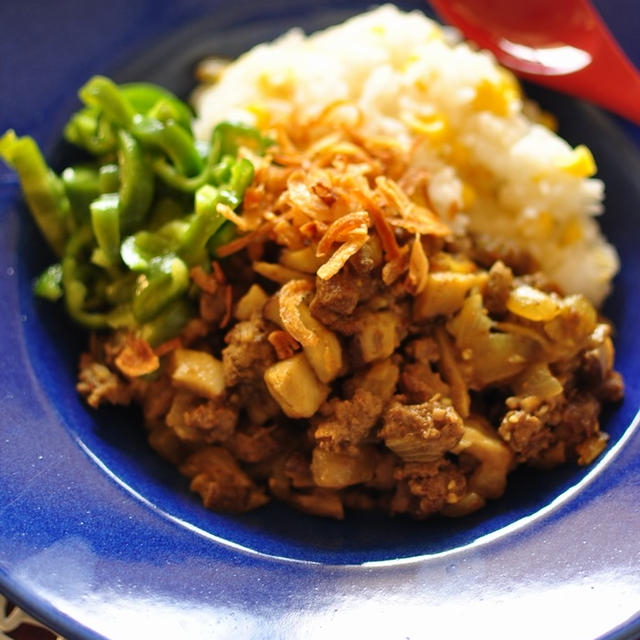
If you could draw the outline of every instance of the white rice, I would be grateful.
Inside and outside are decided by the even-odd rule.
[[[436,209],[445,218],[455,209],[458,223],[467,224],[470,230],[512,240],[529,249],[547,274],[568,293],[583,293],[597,305],[605,298],[619,265],[616,250],[605,241],[593,217],[602,211],[604,184],[589,176],[584,149],[575,150],[546,126],[534,121],[540,110],[522,99],[511,75],[504,72],[489,53],[472,50],[466,43],[453,42],[448,32],[419,12],[405,13],[389,4],[308,37],[296,28],[272,43],[257,46],[226,68],[218,83],[197,93],[196,135],[206,138],[218,120],[240,120],[261,126],[288,119],[292,113],[311,117],[339,99],[357,104],[365,117],[367,133],[392,135],[408,148],[424,138],[412,161],[430,170],[429,198]],[[440,135],[425,136],[421,123],[444,122]]]

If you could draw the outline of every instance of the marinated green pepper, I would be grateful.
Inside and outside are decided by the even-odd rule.
[[[244,194],[253,179],[253,166],[249,160],[238,156],[241,147],[248,147],[255,153],[263,153],[271,141],[248,125],[222,122],[214,130],[209,142],[195,141],[191,127],[192,112],[187,105],[165,89],[145,82],[120,85],[103,76],[92,77],[78,93],[85,106],[71,117],[64,131],[66,140],[84,149],[90,156],[85,163],[65,168],[59,177],[47,165],[34,140],[8,131],[0,140],[0,156],[18,172],[25,197],[36,222],[59,260],[45,271],[33,284],[36,295],[54,301],[62,298],[72,319],[90,329],[127,327],[154,345],[175,336],[195,312],[194,288],[190,286],[189,269],[197,264],[207,269],[218,248],[235,237],[235,226],[217,210],[220,203],[240,213]]]

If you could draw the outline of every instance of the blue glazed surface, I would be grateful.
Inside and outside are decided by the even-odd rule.
[[[640,438],[634,421],[640,402],[639,305],[635,287],[640,278],[640,257],[636,249],[640,204],[640,156],[633,140],[640,141],[637,128],[563,97],[532,88],[533,95],[559,116],[561,132],[572,142],[591,146],[607,186],[607,212],[601,224],[622,255],[623,267],[605,311],[617,324],[617,365],[628,383],[625,402],[602,419],[612,439],[604,456],[590,469],[566,468],[543,476],[519,472],[504,499],[463,520],[419,523],[358,515],[340,523],[303,516],[276,504],[239,518],[207,512],[187,491],[185,481],[146,447],[139,416],[123,410],[90,412],[73,392],[76,358],[86,338],[67,322],[59,308],[33,300],[29,283],[50,258],[28,218],[13,175],[0,166],[0,363],[0,589],[69,638],[310,638],[353,633],[374,638],[466,637],[519,638],[627,638],[640,629],[640,508]],[[106,73],[120,80],[151,80],[184,94],[190,89],[192,64],[209,52],[233,55],[294,25],[316,28],[333,23],[369,5],[365,2],[326,2],[321,5],[281,0],[267,4],[253,0],[230,7],[214,1],[113,1],[106,5],[65,0],[50,5],[29,0],[0,7],[0,84],[3,88],[0,130],[10,127],[37,137],[54,165],[60,166],[69,150],[58,143],[60,129],[77,103],[74,92],[93,73]],[[635,61],[640,61],[627,25],[602,2],[601,9]],[[419,1],[401,5],[424,8]]]

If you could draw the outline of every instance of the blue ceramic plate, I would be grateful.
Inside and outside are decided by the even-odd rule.
[[[565,639],[630,638],[640,630],[640,443],[636,415],[640,402],[639,302],[640,256],[636,246],[640,221],[640,160],[637,129],[586,105],[539,90],[534,96],[559,116],[562,134],[575,144],[583,142],[591,146],[607,186],[607,212],[601,223],[621,254],[623,267],[605,311],[617,325],[618,366],[627,381],[626,400],[602,418],[611,443],[595,465],[587,469],[566,468],[543,475],[517,472],[505,497],[466,519],[417,523],[355,514],[342,523],[310,518],[276,504],[237,518],[208,512],[187,490],[185,480],[147,448],[138,414],[119,410],[89,411],[74,393],[76,358],[86,338],[68,323],[59,308],[33,300],[29,284],[50,258],[23,205],[15,177],[3,166],[0,177],[0,590],[68,638],[340,638],[349,635],[372,639],[419,638]],[[105,73],[118,79],[156,81],[184,95],[192,87],[192,66],[206,54],[234,55],[297,24],[315,30],[366,8],[369,2],[308,2],[251,0],[231,5],[213,0],[111,0],[107,3],[22,1],[2,4],[0,26],[1,130],[11,127],[37,137],[54,166],[61,167],[69,150],[59,143],[61,127],[77,105],[76,90],[94,73]],[[602,3],[624,44],[630,44],[640,11],[633,3],[615,15]],[[417,1],[402,6],[427,8]]]

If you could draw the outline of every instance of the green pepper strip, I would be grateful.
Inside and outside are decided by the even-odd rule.
[[[70,205],[61,180],[47,165],[35,141],[29,136],[17,137],[13,130],[8,130],[0,139],[0,156],[17,171],[25,198],[38,226],[49,244],[58,256],[62,255],[67,238],[75,225],[70,212]]]
[[[170,92],[159,86],[147,83],[128,83],[119,86],[120,91],[133,107],[137,113],[148,114],[157,106],[160,101],[170,104],[173,117],[179,124],[189,131],[191,131],[191,123],[193,114],[189,106]]]
[[[209,252],[213,257],[217,257],[217,250],[230,242],[236,237],[237,233],[235,224],[227,220],[213,236],[212,236],[207,244],[207,248]]]
[[[198,152],[193,139],[184,128],[174,121],[164,122],[139,114],[134,117],[131,132],[141,143],[157,148],[166,153],[180,173],[188,177],[196,176],[202,170],[203,162]]]
[[[99,174],[93,166],[80,166],[68,167],[62,172],[61,177],[65,192],[69,200],[74,218],[78,225],[86,224],[89,220],[90,214],[89,207],[92,201],[96,199],[100,194]]]
[[[60,263],[55,263],[47,268],[37,279],[34,284],[33,291],[36,296],[47,299],[51,301],[55,301],[61,298],[63,294],[62,285],[62,267]]]
[[[211,182],[215,185],[221,185],[229,182],[231,178],[231,167],[238,161],[235,157],[227,155],[222,158],[211,170]]]
[[[254,172],[253,164],[245,158],[241,158],[233,163],[229,171],[229,178],[227,184],[221,184],[219,188],[219,201],[223,202],[233,209],[239,207],[242,202],[246,189],[253,180]]]
[[[153,199],[154,189],[154,178],[153,173],[145,159],[140,145],[133,136],[123,130],[118,131],[119,149],[118,157],[119,163],[120,189],[120,217],[121,225],[124,231],[129,231],[140,226],[147,216]]]
[[[103,194],[106,193],[114,193],[120,191],[120,173],[119,166],[113,163],[109,163],[101,166],[98,172],[98,180],[99,192]]]
[[[177,190],[188,193],[192,193],[209,181],[210,171],[208,166],[198,175],[191,177],[184,176],[162,157],[160,157],[153,161],[153,169],[157,176],[169,186]]]
[[[63,134],[66,140],[71,143],[84,148],[92,154],[98,156],[106,155],[114,150],[117,144],[114,128],[110,120],[100,113],[99,109],[88,107],[79,111],[72,116],[65,127]]]
[[[173,101],[163,98],[162,98],[148,111],[147,115],[162,122],[174,121],[179,124],[190,136],[194,135],[192,133],[191,126],[185,127],[183,122],[180,121],[181,113],[176,107]]]
[[[86,105],[100,108],[111,121],[117,125],[124,128],[130,128],[135,112],[133,107],[120,91],[117,85],[107,77],[97,75],[93,77],[80,89],[79,94],[80,98]]]
[[[210,238],[226,220],[216,209],[218,203],[228,203],[221,190],[211,185],[205,185],[196,192],[195,201],[195,212],[183,236],[181,246],[178,253],[189,266],[197,264],[203,260],[206,245]]]
[[[173,221],[183,218],[193,207],[193,197],[190,203],[184,194],[174,192],[167,195],[159,195],[155,199],[144,227],[152,231],[157,231],[167,223]]]
[[[211,238],[225,222],[225,218],[217,212],[217,204],[223,203],[235,209],[241,204],[244,192],[253,179],[254,169],[250,161],[243,158],[235,162],[231,168],[231,174],[229,183],[218,188],[211,185],[205,185],[196,192],[195,201],[195,213],[184,235],[181,248],[178,253],[185,260],[188,265],[193,265],[202,261],[205,250]]]
[[[94,234],[99,247],[103,252],[109,264],[114,265],[118,264],[120,255],[120,198],[118,194],[112,193],[104,194],[92,202],[90,206],[91,216],[91,222]]]
[[[207,145],[208,149],[206,160],[203,170],[197,175],[192,177],[187,177],[178,171],[174,166],[170,164],[162,157],[157,158],[153,163],[153,168],[156,174],[169,186],[173,188],[184,192],[191,193],[195,191],[211,180],[216,184],[220,184],[218,163],[220,156],[220,141],[218,138],[216,143],[211,146]],[[230,165],[229,159],[225,158],[224,163],[225,168]],[[197,145],[196,150],[200,156]],[[235,157],[231,160],[235,161]]]
[[[128,304],[129,306],[135,292],[137,274],[130,271],[111,281],[105,288],[105,298],[111,305],[124,305]]]
[[[88,292],[87,286],[82,281],[79,274],[80,266],[79,258],[82,251],[86,250],[93,242],[93,235],[91,227],[84,226],[72,236],[67,244],[66,251],[62,261],[62,282],[65,294],[65,303],[68,314],[78,323],[88,328],[95,329],[107,328],[108,324],[108,315],[103,313],[87,312],[84,308]]]
[[[247,158],[241,158],[231,166],[231,177],[229,183],[229,190],[236,194],[238,200],[238,205],[241,203],[245,192],[253,180],[254,176],[254,168],[252,163]]]
[[[231,180],[235,181],[231,188],[236,191],[240,199],[253,178],[253,167],[247,159],[238,160],[235,156],[238,149],[238,140],[244,142],[248,141],[261,152],[271,144],[270,140],[261,136],[258,130],[248,125],[225,123],[216,126],[212,136],[212,142],[204,169],[200,174],[192,177],[187,177],[177,170],[163,158],[156,159],[153,164],[154,171],[165,183],[174,188],[186,192],[194,192],[208,182],[218,186]],[[235,173],[232,177],[231,169],[235,166]],[[221,158],[223,150],[226,154]]]
[[[181,296],[187,290],[189,283],[189,272],[186,264],[179,258],[174,255],[169,255],[153,259],[148,275],[141,275],[138,280],[138,284],[133,299],[132,309],[134,316],[138,322],[143,323],[151,320],[168,304]]]
[[[264,136],[253,126],[243,123],[236,123],[225,121],[217,124],[212,133],[212,144],[220,144],[220,155],[229,155],[236,156],[238,151],[239,146],[245,146],[261,154],[263,154],[266,149],[273,144],[273,140]]]
[[[131,271],[146,273],[151,269],[151,264],[154,259],[167,255],[172,254],[175,248],[179,243],[177,238],[171,234],[163,235],[162,231],[155,233],[143,230],[131,236],[128,236],[122,243],[120,250],[121,256],[123,261]]]

